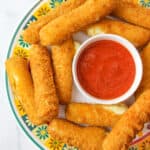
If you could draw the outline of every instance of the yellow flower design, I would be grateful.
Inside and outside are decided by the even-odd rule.
[[[34,15],[37,19],[40,18],[40,17],[45,15],[51,10],[49,6],[48,2],[45,3],[38,8],[35,12]]]
[[[29,56],[29,50],[25,48],[23,48],[20,46],[15,46],[14,50],[13,51],[13,55],[15,56],[19,56],[24,58],[28,58]]]
[[[62,150],[64,144],[63,143],[52,138],[50,138],[46,141],[45,146],[47,147],[51,150]]]
[[[14,100],[16,108],[17,108],[18,112],[20,115],[20,116],[24,116],[26,113],[20,101],[21,100],[19,100],[15,98]]]

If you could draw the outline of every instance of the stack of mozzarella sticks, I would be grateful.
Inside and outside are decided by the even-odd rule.
[[[130,143],[139,131],[143,128],[144,124],[150,120],[150,48],[150,16],[150,9],[141,6],[133,0],[68,0],[29,26],[23,33],[23,38],[28,42],[32,44],[30,55],[28,59],[15,56],[13,56],[6,61],[6,69],[11,87],[15,97],[20,100],[30,120],[37,125],[46,123],[49,124],[48,132],[49,132],[51,136],[63,142],[77,147],[81,150],[127,150]],[[92,36],[103,33],[110,33],[119,35],[127,39],[139,49],[143,48],[140,53],[143,61],[144,73],[142,82],[135,94],[136,99],[135,103],[128,108],[126,104],[108,105],[110,106],[104,105],[80,103],[75,103],[71,102],[72,88],[73,83],[72,78],[72,62],[75,52],[75,46],[71,35],[79,31],[84,31],[87,35]],[[66,105],[66,119],[59,119],[58,114],[59,104]],[[113,128],[111,131],[106,131],[105,127]],[[46,49],[51,45],[51,50]],[[86,126],[81,126],[81,124],[86,124]],[[107,16],[113,16],[113,19]]]

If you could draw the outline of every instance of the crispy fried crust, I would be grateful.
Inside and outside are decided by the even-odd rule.
[[[52,59],[54,71],[55,76],[54,77],[56,85],[57,92],[59,97],[59,100],[61,104],[67,104],[69,103],[71,99],[72,89],[72,61],[75,51],[73,41],[72,39],[66,41],[60,45],[52,46],[52,51],[51,49],[52,55]]]
[[[73,10],[57,18],[42,28],[40,32],[40,36],[41,44],[44,45],[51,45],[60,43],[65,40],[69,38],[75,32],[80,30],[87,25],[88,25],[97,21],[107,15],[111,12],[115,5],[115,0],[87,0],[84,4]]]
[[[116,16],[127,21],[128,22],[144,27],[150,29],[150,17],[146,17],[149,16],[150,16],[150,9],[145,8],[141,6],[135,4],[135,2],[131,3],[131,1],[127,2],[124,0],[119,0],[117,4],[117,6],[113,13]]]
[[[38,124],[43,123],[42,120],[38,119],[36,112],[36,110],[34,98],[34,92],[32,80],[30,72],[29,73],[28,63],[26,59],[19,57],[11,57],[13,58],[9,58],[6,62],[6,69],[10,84],[15,97],[15,98],[19,99],[29,118],[34,124]]]
[[[97,34],[106,33],[116,34],[121,36],[127,39],[131,42],[137,47],[140,47],[146,44],[150,39],[150,31],[141,27],[136,26],[131,24],[120,21],[110,19],[106,18],[95,24],[91,25],[85,29],[86,33],[90,36],[93,36]]]
[[[95,126],[99,126],[103,127],[104,126],[109,127],[113,127],[116,123],[121,117],[122,115],[128,108],[126,105],[121,105],[121,104],[109,106],[92,104],[91,104],[72,103],[68,105],[66,111],[66,118],[71,121],[76,123],[83,124],[87,124]]]
[[[126,4],[135,5],[140,5],[138,1],[139,0],[118,0],[119,4],[120,2],[124,3],[125,1]]]
[[[43,16],[40,18],[35,22],[31,23],[29,27],[24,31],[23,36],[24,40],[28,42],[33,44],[38,43],[40,39],[39,34],[40,29],[45,25],[54,19],[63,14],[68,12],[84,3],[86,1],[84,0],[66,0],[68,1],[64,2],[59,6],[53,10],[50,11],[47,15]]]
[[[144,124],[150,120],[150,89],[144,91],[137,99],[136,101],[128,110],[123,116],[116,124],[114,128],[112,130],[110,134],[108,134],[108,135],[104,141],[103,145],[103,149],[106,150],[127,150],[129,145],[132,140],[141,129],[143,128]]]
[[[96,127],[81,127],[77,125],[71,123],[67,121],[59,119],[55,119],[49,124],[48,131],[52,137],[58,140],[62,140],[61,141],[70,145],[78,147],[81,150],[102,150],[102,147],[101,147],[103,139],[105,138],[106,134],[106,133],[103,129]]]
[[[39,45],[33,45],[30,54],[30,64],[33,81],[34,84],[35,100],[37,108],[37,112],[38,116],[46,122],[50,122],[51,120],[57,116],[58,112],[58,98],[56,94],[56,91],[54,83],[52,66],[50,56],[50,54],[47,49]]]
[[[137,98],[144,90],[145,90],[150,88],[150,42],[143,50],[142,52],[141,50],[141,56],[143,64],[143,77],[139,87],[135,94]]]

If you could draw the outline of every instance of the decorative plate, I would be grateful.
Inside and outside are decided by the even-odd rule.
[[[13,113],[18,124],[21,129],[28,137],[39,149],[44,150],[46,149],[51,150],[77,150],[77,148],[75,147],[71,147],[66,144],[61,142],[54,139],[48,134],[47,129],[47,125],[45,124],[38,126],[36,126],[30,122],[27,115],[18,99],[13,98],[8,82],[7,75],[5,75],[6,89],[10,106]],[[21,31],[22,31],[28,27],[30,23],[35,21],[45,14],[53,9],[55,9],[58,5],[67,0],[45,0],[41,1],[39,0],[31,9],[26,15],[21,22],[17,28],[12,39],[7,55],[8,59],[11,55],[15,55],[27,58],[29,55],[31,45],[29,43],[25,42],[22,36],[21,35]],[[137,135],[136,139],[132,142],[130,147],[129,150],[150,150],[150,123],[145,125],[144,129]],[[150,0],[138,0],[139,4],[145,7],[150,7]]]

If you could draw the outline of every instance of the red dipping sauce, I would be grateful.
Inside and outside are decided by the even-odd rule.
[[[116,42],[109,40],[102,40],[94,43],[93,43],[84,49],[84,50],[79,57],[77,64],[77,76],[80,83],[83,89],[93,96],[101,99],[105,99],[108,100],[116,98],[124,94],[131,86],[134,80],[135,76],[135,64],[133,59],[131,55],[126,48],[117,42]]]

